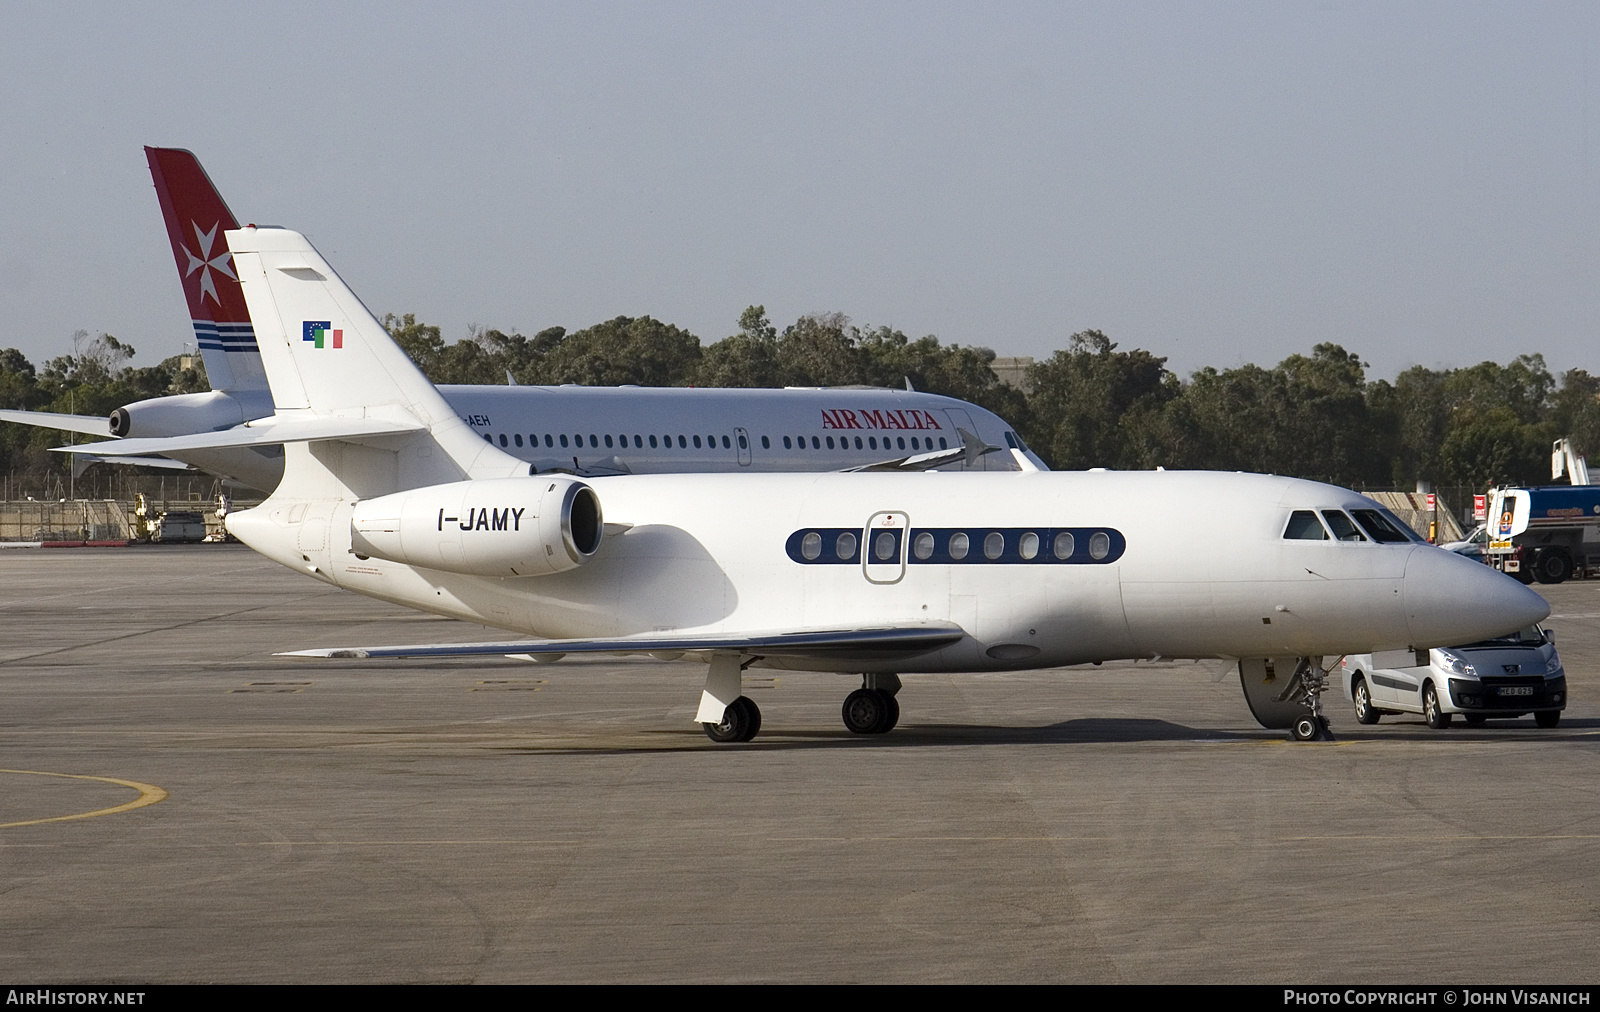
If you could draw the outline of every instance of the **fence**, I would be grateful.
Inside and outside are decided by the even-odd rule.
[[[0,541],[38,542],[43,541],[126,541],[132,538],[129,509],[121,502],[106,500],[102,501],[35,502],[17,502],[0,504]]]

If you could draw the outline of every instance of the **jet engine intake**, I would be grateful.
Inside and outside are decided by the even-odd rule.
[[[226,391],[211,391],[202,393],[170,395],[137,401],[117,408],[109,415],[109,432],[116,437],[164,437],[222,430],[238,425],[249,419],[272,413],[270,401],[262,412],[259,405],[247,405]]]
[[[546,476],[473,480],[414,489],[356,503],[351,518],[351,551],[358,555],[448,572],[495,577],[528,577],[563,572],[584,564],[598,551],[605,526],[598,496],[588,484],[571,478]]]

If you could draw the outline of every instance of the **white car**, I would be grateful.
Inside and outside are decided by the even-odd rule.
[[[1462,646],[1421,651],[1393,651],[1345,657],[1341,665],[1343,687],[1360,724],[1377,724],[1383,714],[1420,713],[1431,728],[1447,728],[1455,714],[1462,714],[1470,725],[1481,725],[1489,718],[1516,718],[1532,712],[1539,728],[1556,728],[1567,700],[1566,679],[1552,633],[1534,625],[1509,635]]]

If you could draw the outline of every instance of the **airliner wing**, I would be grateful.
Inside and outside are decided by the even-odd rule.
[[[17,410],[0,410],[0,422],[8,422],[100,436],[108,436],[110,431],[108,419],[103,416],[80,416],[72,414]]]
[[[922,471],[963,460],[969,463],[988,453],[997,452],[1001,449],[988,444],[963,428],[958,428],[957,432],[963,442],[960,446],[944,450],[926,452],[846,469],[847,472]]]
[[[278,445],[294,442],[400,435],[424,430],[420,423],[374,418],[323,417],[302,419],[265,419],[224,430],[167,437],[132,438],[54,448],[55,452],[84,452],[87,448],[98,454],[120,456],[179,453],[187,450]]]
[[[800,657],[838,655],[913,656],[951,645],[966,636],[963,628],[952,623],[927,623],[906,626],[851,629],[786,631],[742,634],[656,634],[594,639],[520,640],[500,642],[330,648],[285,652],[277,656],[316,658],[415,658],[500,655],[537,655],[580,653],[636,653],[694,651],[736,652],[747,655]]]

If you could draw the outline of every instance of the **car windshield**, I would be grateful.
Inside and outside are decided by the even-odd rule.
[[[1465,645],[1457,649],[1481,649],[1538,646],[1544,643],[1544,635],[1541,627],[1535,624],[1513,633]]]

